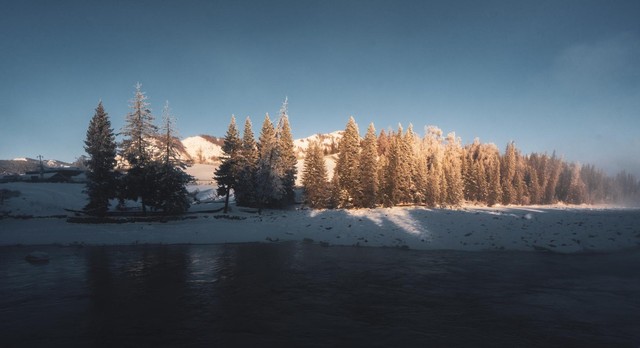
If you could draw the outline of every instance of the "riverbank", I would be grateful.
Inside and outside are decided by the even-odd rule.
[[[300,207],[287,210],[266,210],[261,214],[234,206],[229,214],[211,213],[221,207],[221,203],[203,199],[200,204],[193,204],[188,219],[162,222],[133,222],[114,224],[88,224],[66,222],[76,214],[68,210],[80,210],[84,203],[83,185],[63,184],[16,184],[10,188],[21,192],[20,196],[6,200],[1,210],[8,213],[0,222],[0,245],[68,245],[75,244],[98,245],[161,244],[204,244],[309,240],[327,245],[391,247],[432,250],[438,249],[461,250],[545,250],[564,253],[609,251],[640,247],[640,209],[580,206],[526,207],[481,207],[467,206],[455,210],[418,207],[404,207],[346,210],[311,210]],[[210,194],[208,187],[197,187],[198,195],[205,197]]]

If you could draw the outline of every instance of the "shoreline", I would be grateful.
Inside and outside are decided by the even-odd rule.
[[[346,210],[265,210],[262,215],[243,212],[234,207],[228,218],[220,218],[222,213],[196,213],[187,219],[160,222],[84,223],[71,223],[62,218],[0,219],[0,245],[71,245],[210,244],[293,241],[311,240],[330,245],[389,247],[423,250],[518,250],[549,251],[565,253],[598,252],[636,248],[640,246],[640,208],[575,208],[559,207],[551,208],[529,207],[464,207],[457,210],[404,207]]]

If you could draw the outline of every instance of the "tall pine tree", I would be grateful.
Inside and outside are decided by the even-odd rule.
[[[328,202],[327,203],[329,185],[327,179],[327,170],[324,160],[323,151],[320,145],[315,141],[310,143],[306,152],[302,179],[305,195],[305,200],[308,205],[313,208],[323,208],[327,206]]]
[[[258,143],[259,153],[257,168],[255,189],[257,205],[261,213],[263,207],[272,206],[278,203],[282,198],[284,194],[284,189],[282,181],[283,174],[278,170],[282,167],[278,165],[279,159],[279,148],[275,130],[268,114],[267,114],[263,123]]]
[[[337,186],[334,192],[338,194],[337,200],[340,207],[350,207],[354,205],[354,201],[359,195],[359,185],[358,181],[360,177],[359,166],[359,161],[360,139],[358,127],[353,117],[350,117],[345,129],[343,136],[339,144],[339,153],[338,158],[334,172],[334,180]]]
[[[121,201],[125,199],[141,200],[143,213],[146,213],[148,204],[153,204],[152,200],[155,193],[156,177],[155,173],[151,171],[154,168],[147,168],[153,161],[155,156],[153,142],[154,137],[157,135],[157,127],[153,124],[154,118],[149,108],[149,104],[145,95],[141,90],[142,85],[137,82],[135,93],[130,105],[131,112],[127,114],[124,127],[120,133],[125,137],[120,145],[120,155],[126,161],[127,173],[121,182],[120,193],[120,197]]]
[[[359,206],[367,208],[371,208],[376,207],[378,191],[378,180],[377,141],[374,124],[372,122],[368,128],[364,139],[361,144],[360,169],[360,177],[359,182],[361,186],[360,191],[360,199]]]
[[[170,110],[168,101],[166,101],[163,111],[163,119],[159,141],[161,152],[160,162],[156,161],[146,169],[152,168],[157,172],[156,176],[157,180],[155,183],[157,189],[155,190],[156,196],[154,201],[154,207],[162,210],[164,214],[176,215],[184,212],[190,207],[186,186],[189,182],[193,181],[193,177],[184,172],[186,164],[181,160],[178,149],[180,145],[177,135],[176,125],[176,121]]]
[[[115,157],[116,153],[116,147],[115,138],[109,117],[105,111],[100,101],[91,120],[86,134],[85,149],[89,157],[86,163],[87,167],[87,191],[89,198],[89,202],[84,209],[90,214],[100,216],[106,215],[109,205],[109,199],[115,197],[116,189],[115,175],[113,170],[116,163]]]
[[[245,121],[242,142],[239,159],[239,176],[234,193],[235,191],[236,204],[242,206],[254,206],[256,203],[255,188],[255,183],[258,159],[258,153],[257,146],[252,128],[252,124],[248,116]]]
[[[225,200],[224,213],[228,212],[229,199],[231,190],[235,188],[238,181],[240,172],[239,163],[239,157],[242,145],[236,125],[235,118],[236,117],[232,116],[223,144],[222,149],[223,154],[221,158],[222,161],[219,167],[216,169],[214,178],[218,185],[217,191],[219,195],[225,195]]]
[[[277,140],[279,156],[277,165],[281,167],[278,171],[283,174],[281,179],[284,192],[281,203],[285,204],[285,205],[294,203],[295,194],[294,191],[297,173],[297,160],[294,149],[294,144],[288,118],[288,99],[285,99],[280,111],[280,116],[276,132],[277,132]]]

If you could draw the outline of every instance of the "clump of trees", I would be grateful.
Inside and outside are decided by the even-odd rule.
[[[264,119],[258,141],[256,142],[251,127],[251,120],[247,118],[245,124],[243,136],[241,140],[236,127],[235,118],[232,116],[222,149],[221,164],[215,172],[214,177],[218,184],[218,193],[225,196],[225,213],[228,209],[228,205],[230,192],[234,192],[237,205],[255,207],[260,211],[267,207],[282,207],[294,202],[294,190],[297,172],[293,140],[288,118],[288,100],[284,100],[277,123],[275,127],[267,113]]]
[[[145,215],[148,208],[166,214],[180,214],[188,209],[189,203],[186,185],[193,179],[183,171],[187,165],[180,160],[178,153],[179,143],[175,126],[176,122],[166,101],[161,127],[156,126],[146,96],[138,83],[130,106],[131,110],[126,116],[126,122],[121,132],[123,140],[117,145],[109,118],[100,101],[88,128],[85,143],[85,150],[88,154],[87,165],[87,192],[90,200],[84,210],[91,215],[104,216],[108,213],[110,199],[118,198],[122,204],[127,199],[140,201]],[[116,161],[118,154],[121,162]]]
[[[360,137],[355,119],[350,118],[338,147],[338,158],[331,182],[327,181],[325,164],[317,149],[318,144],[311,144],[307,152],[303,176],[303,183],[307,204],[317,208],[369,208],[377,206],[422,205],[433,207],[456,207],[465,202],[491,206],[498,204],[510,205],[551,204],[562,202],[573,204],[616,203],[638,202],[640,198],[640,182],[625,171],[611,178],[592,165],[570,164],[554,154],[522,154],[513,142],[508,143],[503,154],[494,144],[482,144],[477,138],[470,144],[463,146],[460,138],[452,132],[443,137],[443,132],[436,127],[428,126],[424,138],[415,134],[411,125],[405,130],[399,125],[397,131],[381,131],[376,140],[374,124],[370,125],[364,138]]]

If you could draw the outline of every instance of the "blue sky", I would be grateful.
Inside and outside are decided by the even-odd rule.
[[[412,123],[420,134],[426,125],[437,125],[446,132],[454,131],[467,144],[477,137],[484,142],[494,142],[502,149],[512,139],[523,152],[557,152],[568,160],[596,164],[612,172],[623,168],[640,175],[640,1],[143,1],[0,1],[0,159],[38,156],[70,161],[82,154],[86,129],[98,101],[102,100],[116,130],[121,129],[136,82],[141,82],[158,119],[165,100],[169,100],[182,137],[200,134],[224,135],[231,113],[241,120],[250,115],[257,133],[266,112],[275,116],[285,96],[289,98],[290,119],[295,138],[344,128],[350,114],[356,118],[362,134],[371,121],[379,129]]]

